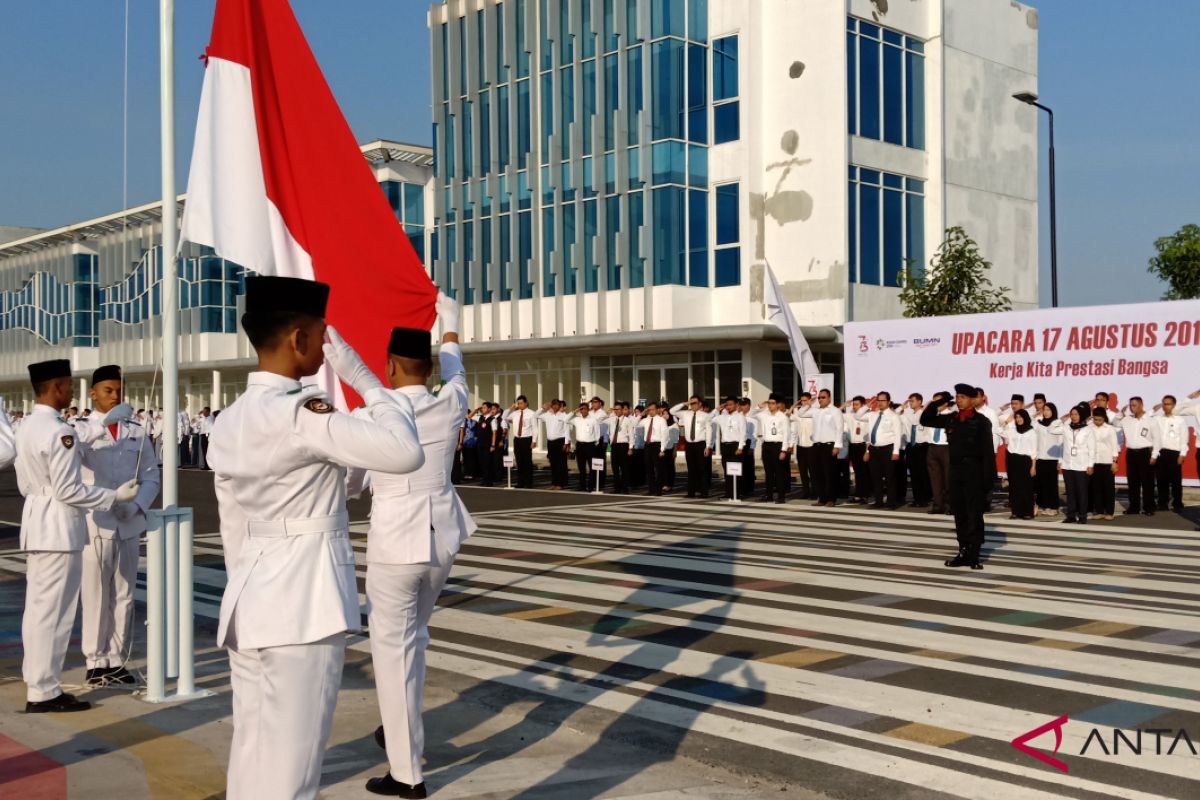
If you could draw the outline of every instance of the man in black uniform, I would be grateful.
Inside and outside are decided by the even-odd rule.
[[[983,569],[979,559],[984,539],[984,484],[990,477],[989,463],[994,463],[991,422],[974,409],[975,387],[959,384],[955,386],[957,413],[939,414],[939,410],[951,403],[948,392],[939,392],[921,414],[920,424],[925,427],[946,429],[950,467],[950,503],[954,516],[959,548],[958,555],[944,562],[947,567],[969,566],[973,569]]]

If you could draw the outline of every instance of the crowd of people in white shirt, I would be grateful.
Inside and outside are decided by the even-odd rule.
[[[570,489],[569,462],[574,456],[576,489],[659,495],[677,491],[676,458],[680,450],[686,465],[685,496],[704,498],[713,495],[713,459],[720,459],[726,498],[785,503],[798,483],[799,497],[827,507],[843,501],[880,508],[926,508],[930,514],[950,514],[948,441],[944,430],[919,424],[926,401],[917,393],[898,403],[885,390],[870,398],[858,396],[838,407],[826,389],[814,396],[804,393],[796,404],[776,394],[756,405],[747,398],[727,398],[716,407],[697,395],[682,403],[652,402],[635,406],[622,401],[607,406],[598,396],[573,408],[557,398],[534,410],[522,395],[506,410],[491,401],[468,413],[461,434],[454,479],[490,486],[501,484],[506,455],[518,488],[533,488],[535,442],[545,442],[552,490]],[[1118,409],[1102,391],[1063,414],[1040,393],[1028,407],[1022,394],[995,409],[981,389],[976,389],[975,410],[991,422],[993,450],[1006,473],[1012,518],[1062,515],[1064,522],[1084,522],[1090,516],[1113,520],[1116,510],[1115,471],[1124,452],[1129,488],[1127,515],[1182,508],[1182,466],[1190,451],[1187,416],[1200,416],[1200,392],[1192,393],[1182,405],[1169,395],[1150,408],[1137,396]],[[988,465],[987,485],[994,486],[999,475],[994,463]],[[984,507],[991,511],[991,492]]]
[[[177,442],[180,466],[208,470],[206,455],[209,434],[220,411],[213,412],[207,405],[196,415],[189,414],[186,409],[181,409],[178,416]],[[142,427],[152,440],[161,466],[162,460],[164,422],[163,411],[159,409],[137,409],[131,422]],[[93,413],[92,408],[73,406],[63,412],[64,421],[71,425],[88,421]],[[9,413],[10,423],[15,431],[26,417],[23,411],[15,410]]]

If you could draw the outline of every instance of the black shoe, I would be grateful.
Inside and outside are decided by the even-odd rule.
[[[137,683],[137,678],[124,667],[111,668],[105,678],[105,683],[110,685],[114,684],[127,685],[132,685]]]
[[[871,503],[869,507],[873,509],[883,509],[887,508],[886,504],[879,502]]]
[[[982,570],[983,566],[981,562],[977,558],[969,564],[970,568],[973,570]]]
[[[53,699],[44,701],[27,701],[25,709],[25,713],[55,713],[83,711],[91,708],[91,704],[86,701],[77,700],[72,694],[63,693]]]
[[[1122,515],[1135,515],[1141,513],[1139,509],[1133,508],[1132,507],[1124,510]]]
[[[773,498],[769,495],[765,495],[758,498],[758,502],[772,502]]]
[[[1155,512],[1154,510],[1146,510],[1142,512],[1141,513],[1145,516],[1154,516]]]
[[[1178,513],[1182,513],[1185,509],[1184,505],[1181,504],[1172,506],[1172,511]]]
[[[1062,524],[1073,524],[1076,520],[1072,517],[1065,517],[1059,522]]]
[[[92,668],[87,670],[85,676],[85,685],[91,687],[96,687],[104,685],[105,679],[110,672],[110,668],[105,667],[103,668]]]
[[[932,515],[942,514],[943,510],[935,507],[931,507],[926,513]]]
[[[365,788],[370,792],[377,794],[405,798],[426,798],[427,794],[424,782],[412,786],[396,781],[388,774],[382,777],[369,779]]]
[[[785,504],[785,501],[786,502],[784,498],[779,498],[774,501],[777,504]]]
[[[945,561],[944,564],[947,567],[959,567],[968,565],[970,562],[964,550],[959,552],[956,556]]]

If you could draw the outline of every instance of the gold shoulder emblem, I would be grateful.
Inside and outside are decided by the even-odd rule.
[[[312,398],[304,403],[304,407],[310,411],[319,414],[328,414],[334,411],[333,406],[321,398]]]
[[[61,442],[65,448],[69,450],[74,446],[75,442],[75,437],[70,435],[66,435],[61,437]]]

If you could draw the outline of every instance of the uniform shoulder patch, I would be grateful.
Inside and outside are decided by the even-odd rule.
[[[334,411],[333,406],[321,398],[315,397],[306,401],[302,406],[312,412],[319,414],[328,414]]]
[[[62,436],[60,440],[65,449],[70,449],[74,447],[75,441],[75,437],[71,435]]]

